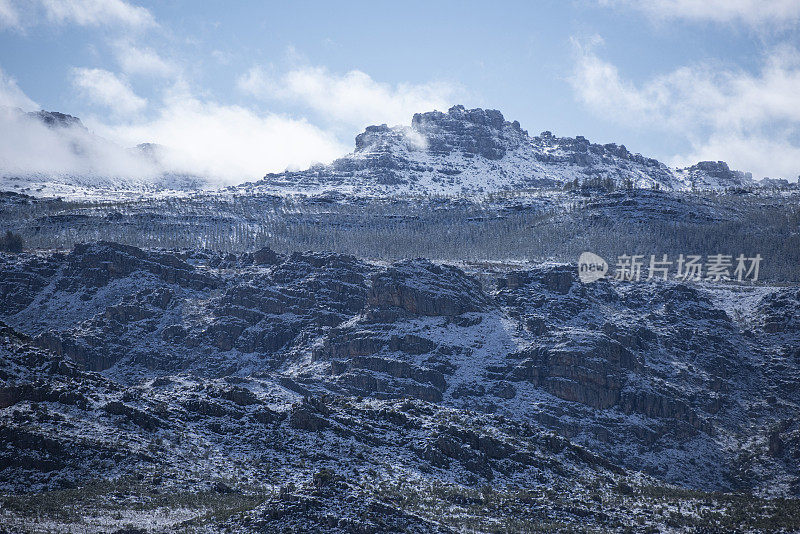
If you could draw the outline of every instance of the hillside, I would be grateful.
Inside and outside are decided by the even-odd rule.
[[[76,247],[70,254],[4,256],[0,279],[4,296],[0,395],[3,441],[0,486],[6,491],[46,490],[52,499],[102,472],[100,484],[86,489],[98,499],[83,510],[167,506],[165,520],[179,523],[232,501],[252,513],[231,516],[232,525],[264,520],[271,529],[321,523],[335,509],[340,519],[378,531],[383,520],[400,530],[441,531],[465,521],[513,521],[507,506],[518,507],[523,493],[539,507],[515,512],[526,525],[620,526],[642,515],[647,524],[723,527],[735,505],[705,492],[744,492],[764,498],[800,495],[797,372],[799,293],[793,288],[690,287],[674,283],[628,284],[605,281],[586,286],[577,281],[574,265],[545,265],[527,269],[458,268],[417,260],[376,266],[348,256],[321,254],[280,255],[266,249],[243,255],[179,254],[103,243]],[[441,519],[434,510],[451,497],[462,510]],[[204,499],[200,506],[156,496],[158,491]],[[109,492],[141,492],[126,505],[112,504]],[[488,517],[471,506],[475,497],[497,503]],[[647,506],[685,509],[677,515],[647,515]],[[717,511],[707,518],[688,512],[701,503]],[[3,501],[12,510],[19,497]],[[776,516],[777,524],[798,526]],[[470,488],[488,488],[476,497]]]

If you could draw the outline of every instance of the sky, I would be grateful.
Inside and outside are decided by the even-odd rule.
[[[326,162],[353,150],[353,137],[369,124],[410,124],[413,113],[457,105],[498,109],[533,134],[548,130],[559,136],[583,135],[594,142],[614,142],[673,166],[686,166],[701,160],[723,160],[756,176],[796,180],[800,171],[800,0],[572,0],[527,2],[344,2],[218,2],[106,0],[0,0],[0,106],[52,110],[79,116],[92,133],[124,148],[149,141],[171,148],[171,169],[212,176],[228,184],[255,179],[264,174]],[[46,132],[21,124],[0,113],[0,167],[20,172],[79,172],[76,162],[47,156],[66,149],[49,145]],[[105,145],[98,146],[94,171],[119,174],[145,172]]]

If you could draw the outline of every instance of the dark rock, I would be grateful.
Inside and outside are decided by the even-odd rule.
[[[258,250],[253,253],[253,260],[256,265],[274,265],[280,262],[280,257],[277,253],[270,249],[265,247]]]
[[[479,283],[472,279],[456,268],[448,266],[441,266],[422,260],[413,260],[399,263],[388,269],[373,276],[368,302],[369,306],[378,308],[392,306],[401,308],[409,313],[417,315],[432,315],[455,316],[470,312],[484,311],[491,306],[491,301],[484,293]]]

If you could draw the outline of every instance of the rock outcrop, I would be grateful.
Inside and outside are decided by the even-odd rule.
[[[750,174],[730,170],[725,163],[702,162],[688,169],[672,169],[655,159],[632,153],[624,145],[593,143],[583,137],[557,137],[548,131],[530,137],[517,121],[508,122],[500,111],[489,109],[469,109],[457,104],[446,112],[434,111],[413,114],[410,126],[371,125],[356,137],[354,152],[327,165],[316,165],[308,170],[269,174],[258,182],[242,185],[241,189],[249,191],[297,190],[312,192],[336,190],[367,195],[428,194],[500,191],[546,187],[633,188],[658,188],[666,190],[717,189],[755,185]]]
[[[723,161],[701,161],[694,165],[684,168],[679,171],[687,176],[689,181],[693,188],[703,189],[750,186],[754,184],[752,173],[739,171],[730,169],[727,163]]]

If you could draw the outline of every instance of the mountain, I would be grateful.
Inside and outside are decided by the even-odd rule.
[[[716,161],[675,170],[619,147],[543,134],[533,137],[496,111],[455,109],[416,115],[409,128],[373,126],[357,137],[355,153],[303,172],[272,174],[257,184],[189,195],[127,195],[118,184],[84,186],[80,194],[99,191],[113,200],[44,198],[0,191],[3,242],[20,244],[0,253],[0,532],[238,532],[422,533],[575,531],[582,532],[791,532],[800,530],[800,260],[800,191],[776,180],[754,188],[750,177]],[[685,254],[698,254],[708,276],[713,258],[735,257],[762,258],[757,278],[685,281],[676,276]],[[575,259],[588,250],[609,262],[630,253],[643,259],[642,279],[581,281]],[[53,112],[22,118],[58,139],[88,140],[80,120]],[[647,278],[647,264],[667,254],[673,263],[669,279]],[[157,164],[165,149],[145,143],[125,153]],[[79,158],[85,145],[55,145]],[[493,195],[426,194],[501,191]]]
[[[40,121],[47,126],[53,128],[70,128],[75,127],[85,131],[86,129],[80,119],[71,115],[58,112],[54,112],[43,110],[33,112],[27,112],[26,115],[31,118]]]
[[[627,283],[610,280],[581,284],[575,265],[545,264],[520,268],[480,265],[466,269],[417,259],[375,265],[347,255],[313,253],[278,254],[267,248],[239,255],[151,250],[103,242],[78,246],[68,253],[0,255],[0,322],[0,489],[22,496],[0,495],[6,525],[32,506],[43,513],[29,519],[63,531],[76,517],[59,513],[59,502],[79,502],[79,521],[135,521],[160,531],[180,528],[183,520],[206,517],[219,530],[370,532],[526,531],[557,524],[566,529],[616,530],[635,522],[654,530],[692,528],[749,530],[771,521],[772,528],[796,529],[800,475],[800,425],[797,390],[800,296],[796,287],[693,286],[674,282]],[[196,520],[184,527],[206,532]]]
[[[632,153],[624,145],[592,143],[583,137],[558,137],[547,131],[532,137],[516,121],[508,122],[498,110],[468,109],[456,104],[445,113],[434,111],[414,114],[410,126],[369,126],[355,138],[355,151],[327,165],[319,164],[305,170],[268,174],[261,180],[228,188],[234,192],[315,193],[333,190],[361,195],[434,194],[460,194],[561,187],[570,184],[610,187],[659,188],[665,190],[717,190],[758,185],[749,173],[731,170],[725,162],[703,162],[681,169],[669,167],[655,159]],[[29,113],[7,108],[0,114],[6,130],[18,132],[13,143],[8,143],[0,172],[0,188],[39,196],[92,197],[113,199],[115,189],[126,196],[169,190],[194,191],[210,187],[207,178],[169,171],[169,148],[151,143],[142,143],[131,149],[122,148],[90,132],[76,116],[42,110]]]
[[[436,111],[414,114],[410,127],[369,126],[356,137],[354,152],[327,165],[318,165],[304,171],[268,174],[260,181],[242,186],[244,190],[282,190],[317,191],[334,189],[352,193],[381,195],[399,193],[424,194],[474,193],[561,186],[568,183],[613,184],[618,187],[661,188],[668,190],[717,189],[755,185],[750,174],[730,170],[725,162],[703,162],[685,169],[673,169],[654,159],[629,152],[624,145],[592,143],[583,137],[558,137],[547,131],[532,137],[516,121],[508,122],[498,110],[469,109],[457,104],[444,113]]]
[[[723,161],[703,161],[692,166],[681,169],[676,169],[677,175],[681,177],[685,183],[689,183],[692,189],[716,189],[722,187],[740,187],[754,184],[751,173],[747,173],[730,169],[727,163]],[[761,185],[770,186],[774,185],[766,178]]]

